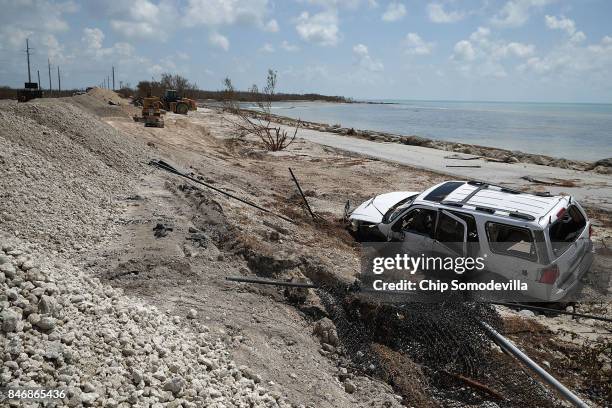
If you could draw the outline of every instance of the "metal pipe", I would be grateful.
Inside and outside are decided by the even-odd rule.
[[[537,311],[554,313],[574,316],[584,318],[603,321],[612,323],[612,319],[601,316],[590,315],[572,312],[537,306],[526,305],[524,304],[501,302],[489,302],[492,304],[504,306]]]
[[[314,219],[316,218],[302,190],[300,185],[291,168],[289,168],[289,171],[292,177],[305,204],[312,218]]]
[[[224,195],[231,198],[253,207],[262,211],[273,215],[286,221],[291,223],[295,223],[294,221],[284,216],[262,207],[256,204],[249,201],[233,195],[220,189],[196,179],[186,174],[182,173],[170,165],[165,162],[161,160],[152,160],[148,163],[164,170],[190,180],[195,183],[200,184]]]
[[[314,284],[310,283],[296,282],[291,282],[279,281],[263,279],[243,277],[225,277],[227,281],[258,284],[280,286],[290,287],[313,288],[317,288],[318,286]]]
[[[538,375],[541,379],[560,393],[567,401],[571,402],[574,406],[582,408],[588,408],[588,405],[584,402],[576,395],[557,380],[519,349],[511,342],[500,334],[488,324],[484,322],[481,322],[482,325],[498,345],[518,359]]]

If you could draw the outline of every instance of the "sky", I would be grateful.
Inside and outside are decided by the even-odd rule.
[[[222,90],[224,77],[230,77],[237,88],[246,89],[254,83],[262,85],[269,67],[277,71],[279,92],[319,93],[366,99],[466,100],[612,103],[612,0],[433,0],[122,0],[57,1],[47,0],[0,0],[0,85],[21,86],[27,79],[25,47],[26,37],[30,40],[33,82],[39,69],[43,88],[49,87],[47,60],[52,66],[52,85],[57,87],[57,65],[62,71],[62,88],[78,88],[99,85],[115,66],[117,88],[119,83],[135,85],[139,80],[158,79],[163,72],[182,74],[203,89]]]

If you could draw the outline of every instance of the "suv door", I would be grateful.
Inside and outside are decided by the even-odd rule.
[[[433,244],[433,252],[443,257],[464,257],[467,253],[467,223],[459,217],[443,209],[439,215],[437,225],[435,231],[435,238]]]
[[[424,206],[418,205],[410,208],[392,224],[389,239],[392,241],[397,241],[402,242],[402,250],[412,255],[416,256],[430,252],[432,248],[434,231],[436,222],[437,212],[435,209]]]

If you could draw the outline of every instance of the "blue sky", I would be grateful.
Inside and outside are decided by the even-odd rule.
[[[510,0],[426,1],[404,0],[117,0],[98,1],[0,0],[0,85],[20,86],[27,78],[25,63],[25,38],[31,38],[33,73],[40,69],[43,88],[47,86],[47,57],[54,68],[61,65],[63,87],[81,87],[98,84],[116,66],[116,80],[134,85],[141,79],[158,78],[163,71],[182,74],[204,89],[221,89],[223,77],[230,76],[237,87],[245,89],[255,82],[261,84],[269,67],[277,70],[280,92],[314,92],[362,98],[393,99],[495,100],[570,102],[612,102],[612,2],[605,0]]]

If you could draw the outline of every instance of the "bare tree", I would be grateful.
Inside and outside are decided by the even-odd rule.
[[[171,89],[176,90],[179,95],[183,97],[188,97],[195,93],[197,86],[186,78],[178,74],[162,73],[160,81],[140,81],[137,85],[137,93],[139,97],[156,96],[160,97],[164,95],[165,90]]]
[[[255,101],[255,106],[256,110],[246,109],[242,108],[236,98],[236,93],[230,78],[224,80],[225,89],[223,93],[224,97],[224,107],[237,116],[237,121],[231,121],[240,138],[249,134],[257,136],[264,146],[267,151],[279,151],[284,149],[294,142],[301,123],[299,119],[296,125],[293,134],[291,134],[280,126],[272,126],[272,118],[271,109],[274,98],[277,81],[277,73],[269,68],[267,78],[266,85],[261,93],[257,85],[253,85],[250,89],[251,100]]]

